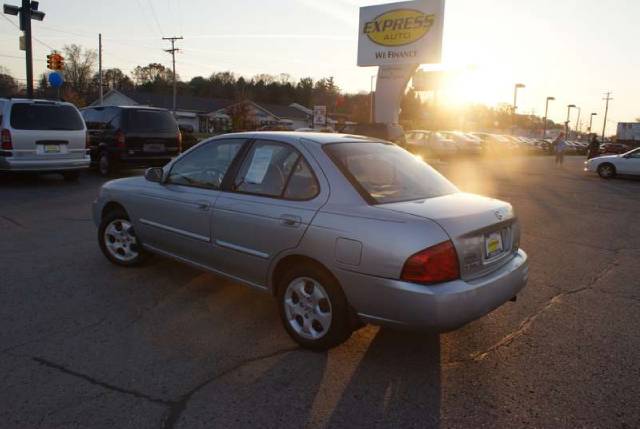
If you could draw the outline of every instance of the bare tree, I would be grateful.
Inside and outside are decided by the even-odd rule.
[[[87,95],[93,77],[95,64],[97,56],[95,50],[89,49],[83,49],[80,45],[73,44],[69,45],[65,45],[63,49],[65,54],[65,61],[64,75],[66,86],[72,88],[77,93],[83,96]]]

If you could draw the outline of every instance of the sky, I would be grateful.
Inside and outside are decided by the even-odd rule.
[[[35,77],[46,69],[46,56],[52,48],[60,50],[65,44],[76,43],[88,48],[97,48],[97,33],[103,33],[103,68],[118,67],[128,72],[137,65],[159,62],[169,66],[172,58],[164,50],[170,46],[162,37],[184,36],[176,45],[183,50],[177,56],[177,71],[182,79],[228,70],[249,77],[259,73],[287,73],[295,79],[307,76],[318,78],[333,75],[341,89],[349,92],[368,91],[376,67],[356,67],[358,20],[358,7],[385,1],[330,0],[40,0],[40,9],[47,14],[43,22],[33,21]],[[443,51],[443,68],[461,70],[442,92],[440,101],[452,104],[478,102],[490,105],[512,103],[514,83],[521,82],[527,86],[518,93],[518,112],[543,115],[546,96],[555,96],[549,107],[549,117],[557,122],[565,122],[568,103],[580,106],[584,130],[591,112],[595,112],[594,129],[601,130],[604,111],[603,93],[612,91],[607,133],[614,133],[617,121],[631,121],[640,116],[640,57],[638,53],[640,1],[636,0],[446,0]],[[17,17],[4,15],[0,22],[0,64],[10,70],[15,77],[24,79],[24,53],[18,49]],[[578,112],[574,109],[571,120],[575,124]],[[4,0],[12,5],[20,0]]]

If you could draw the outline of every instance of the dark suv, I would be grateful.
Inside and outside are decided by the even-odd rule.
[[[181,152],[181,142],[182,138],[177,123],[171,113],[167,109],[133,106],[104,106],[87,108],[80,110],[84,119],[89,133],[91,162],[102,175],[108,175],[118,168],[127,166],[134,167],[162,166]]]

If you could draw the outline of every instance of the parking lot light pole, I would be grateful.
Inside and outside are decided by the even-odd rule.
[[[547,119],[548,111],[549,101],[554,101],[556,97],[550,96],[549,95],[546,99],[545,107],[545,111],[543,123],[543,132],[542,139],[546,138],[546,133]]]
[[[525,84],[521,83],[516,83],[514,86],[514,94],[512,110],[512,121],[511,134],[513,134],[515,125],[515,121],[517,108],[517,99],[518,89],[525,88],[526,86]]]
[[[569,137],[569,126],[570,112],[571,108],[576,108],[577,106],[573,104],[569,104],[567,107],[567,116],[565,124],[565,138],[568,139]]]
[[[578,109],[578,115],[576,123],[576,138],[578,138],[577,133],[579,133],[581,129],[580,119],[581,113],[581,107],[577,107]]]
[[[591,113],[590,116],[589,129],[588,127],[589,134],[591,131],[592,127],[593,117],[597,115],[597,113]]]

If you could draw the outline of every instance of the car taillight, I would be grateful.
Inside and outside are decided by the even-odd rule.
[[[6,150],[9,151],[13,149],[12,142],[11,134],[9,129],[2,129],[0,132],[1,146],[2,150]]]
[[[126,147],[126,140],[124,132],[122,130],[118,130],[115,135],[116,147],[123,149]]]
[[[177,137],[178,149],[178,153],[181,153],[182,151],[182,133],[179,131],[178,130]]]
[[[85,140],[85,149],[89,150],[91,145],[90,135],[88,131],[86,131]]]
[[[430,247],[411,256],[405,263],[402,272],[401,279],[412,282],[421,283],[434,283],[454,280],[460,277],[458,258],[454,245],[450,240],[431,247]]]

